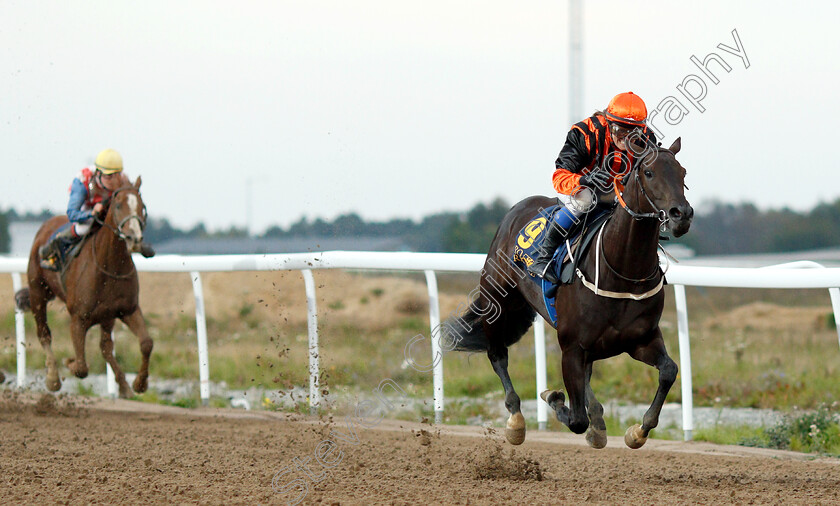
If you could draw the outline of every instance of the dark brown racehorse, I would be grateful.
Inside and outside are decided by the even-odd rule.
[[[47,303],[57,296],[65,302],[70,316],[70,330],[76,358],[65,360],[67,367],[79,378],[87,377],[88,371],[84,353],[87,330],[98,324],[101,330],[100,347],[103,356],[114,372],[122,398],[131,397],[131,390],[114,356],[111,334],[116,318],[121,319],[139,339],[142,363],[133,385],[134,391],[140,393],[147,389],[148,367],[154,341],[149,337],[139,303],[139,283],[131,252],[139,250],[145,225],[145,208],[139,190],[142,180],[138,177],[135,183],[119,188],[112,194],[102,226],[84,244],[79,254],[66,269],[62,280],[60,273],[45,270],[40,266],[39,247],[44,244],[55,230],[68,221],[66,216],[54,217],[45,222],[37,233],[31,250],[28,271],[28,286],[17,293],[16,298],[21,309],[31,309],[35,318],[39,340],[45,351],[47,372],[46,386],[51,391],[58,391],[61,386],[57,364],[51,347],[52,337],[47,321]]]
[[[694,212],[684,196],[685,170],[676,159],[681,144],[678,138],[668,150],[660,148],[649,151],[630,171],[623,195],[623,205],[617,206],[602,231],[602,235],[578,261],[579,272],[572,284],[561,286],[556,293],[557,335],[562,354],[562,374],[569,400],[567,407],[562,391],[546,391],[540,395],[555,411],[556,417],[577,434],[588,430],[586,438],[591,447],[600,448],[606,446],[606,430],[602,406],[595,397],[589,384],[593,362],[625,353],[659,370],[659,385],[652,403],[640,424],[629,428],[624,440],[632,449],[641,447],[658,421],[665,398],[677,375],[677,366],[667,353],[659,325],[665,298],[657,252],[660,227],[667,226],[676,237],[688,232]],[[505,434],[511,444],[521,444],[525,438],[525,422],[520,410],[520,399],[515,391],[508,373],[508,347],[517,342],[532,324],[536,309],[548,321],[540,288],[510,262],[519,231],[543,209],[556,203],[556,199],[538,196],[525,199],[514,206],[504,218],[491,245],[480,282],[480,293],[463,315],[448,319],[442,327],[448,348],[460,351],[485,351],[504,388],[506,406],[510,414]]]

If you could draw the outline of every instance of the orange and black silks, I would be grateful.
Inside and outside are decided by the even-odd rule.
[[[632,168],[635,158],[631,150],[624,152],[620,151],[613,145],[607,120],[601,113],[597,113],[572,126],[567,136],[566,141],[555,163],[556,169],[552,177],[553,187],[558,193],[572,195],[580,188],[579,181],[582,175],[588,173],[598,167],[606,168],[616,180],[620,190],[624,190],[620,180]],[[651,145],[656,146],[655,134],[645,126],[641,131]],[[635,152],[641,153],[645,146],[640,146]]]

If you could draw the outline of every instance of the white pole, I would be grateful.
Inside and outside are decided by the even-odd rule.
[[[107,392],[110,397],[113,398],[117,397],[118,386],[116,382],[115,374],[113,370],[110,365],[106,361],[106,380]],[[113,354],[116,360],[116,345],[113,330],[110,335],[113,345]]]
[[[693,404],[691,358],[687,309],[687,304],[684,285],[676,285],[675,283],[674,288],[678,325],[679,343],[680,369],[684,439],[686,441],[692,441],[693,421]]]
[[[570,0],[568,25],[569,35],[569,73],[568,77],[569,95],[569,125],[582,120],[583,71],[582,67],[583,63],[582,48],[583,42],[583,9],[581,0]]]
[[[546,359],[545,330],[543,318],[537,313],[534,322],[535,356],[536,364],[537,416],[539,430],[546,430],[547,426],[547,404],[541,400],[540,393],[547,389],[547,374]]]
[[[303,269],[302,272],[304,280],[307,300],[308,320],[309,354],[310,394],[310,412],[315,415],[320,407],[321,397],[319,382],[319,375],[320,371],[319,362],[319,351],[317,321],[317,313],[316,296],[314,280],[312,273],[310,269]]]
[[[209,387],[209,359],[207,337],[206,320],[202,284],[199,272],[193,271],[190,273],[193,286],[195,302],[196,326],[197,334],[201,401],[203,405],[208,405],[210,394]]]
[[[840,320],[837,315],[840,315],[840,289],[836,288],[830,288],[829,290],[830,298],[832,303],[835,325],[838,335],[838,342],[840,345],[840,328],[837,324]]]
[[[426,270],[425,273],[430,304],[429,303],[431,347],[433,366],[433,393],[435,416],[435,423],[440,425],[443,421],[444,401],[444,388],[443,357],[440,340],[440,315],[438,291],[435,273],[433,270]]]
[[[26,358],[24,312],[16,307],[15,312],[16,346],[16,362],[17,374],[16,383],[18,388],[23,388],[26,378]],[[13,289],[15,293],[21,289],[22,285],[20,273],[15,272],[10,275],[12,275]]]

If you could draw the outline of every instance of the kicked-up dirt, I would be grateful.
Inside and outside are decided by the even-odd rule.
[[[538,504],[569,504],[595,502],[618,504],[823,504],[840,502],[840,460],[807,456],[797,453],[696,443],[650,440],[641,450],[626,449],[622,438],[610,438],[605,450],[588,449],[582,436],[565,433],[530,431],[524,446],[512,447],[493,429],[432,425],[368,418],[320,418],[292,414],[204,408],[192,410],[133,402],[15,394],[0,390],[0,499],[7,504],[290,504]]]

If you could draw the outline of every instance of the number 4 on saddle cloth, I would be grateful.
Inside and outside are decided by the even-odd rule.
[[[513,265],[522,270],[532,282],[537,283],[541,288],[546,311],[550,318],[552,326],[556,326],[557,320],[555,305],[555,297],[558,285],[536,276],[528,272],[527,268],[534,260],[546,235],[546,226],[550,223],[555,213],[561,209],[562,205],[558,204],[541,210],[518,234],[511,261]],[[611,208],[598,207],[583,218],[584,223],[575,227],[566,239],[555,252],[548,268],[554,269],[561,284],[570,284],[574,279],[574,269],[577,258],[582,255],[602,224],[607,220],[611,213]]]

